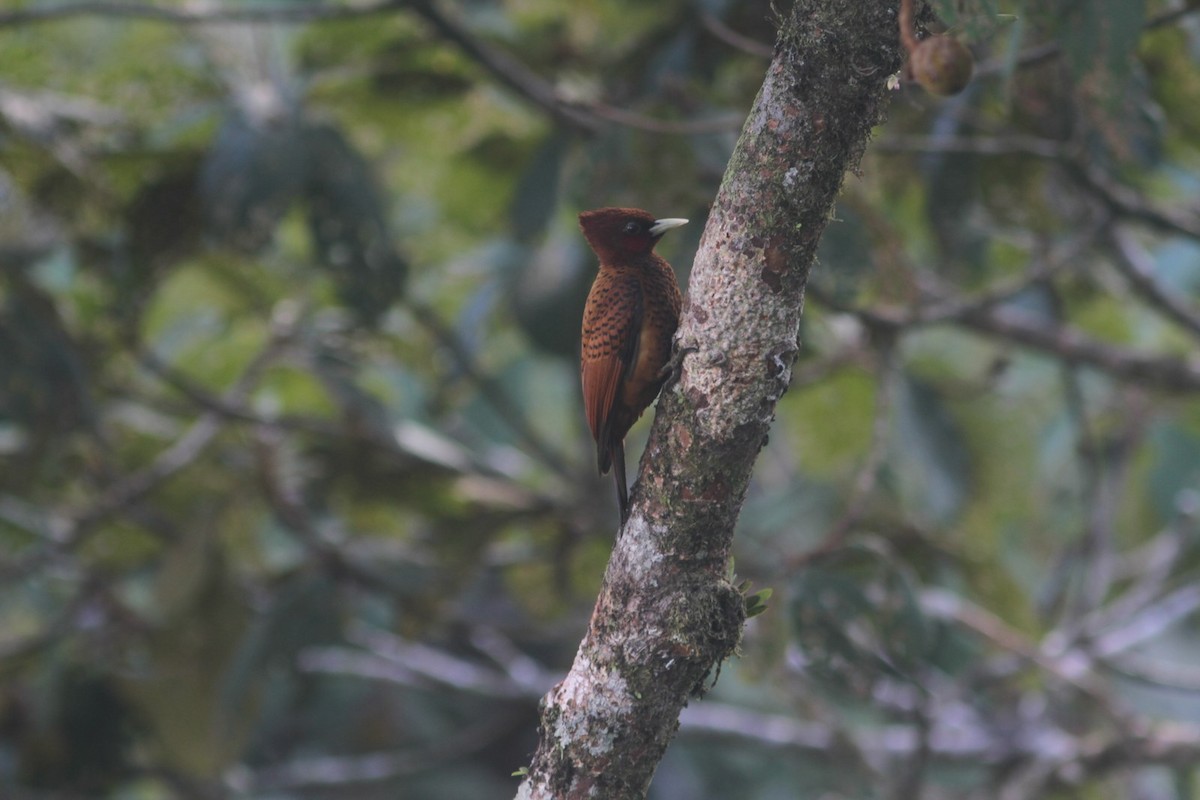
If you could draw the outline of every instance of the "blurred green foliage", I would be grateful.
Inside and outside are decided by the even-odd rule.
[[[597,478],[577,387],[578,322],[594,266],[574,223],[579,209],[626,204],[693,221],[659,247],[685,280],[712,199],[768,60],[777,12],[766,2],[401,3],[372,14],[319,14],[334,3],[163,7],[210,18],[258,7],[280,18],[183,24],[97,4],[73,15],[33,0],[0,8],[0,797],[22,798],[511,797],[536,740],[536,699],[570,663],[602,574],[617,519],[610,482]],[[1182,749],[1200,756],[1196,515],[1200,512],[1200,386],[1139,377],[1122,366],[1140,358],[1193,377],[1200,329],[1200,16],[1167,2],[940,0],[928,24],[964,37],[978,58],[976,78],[961,97],[935,101],[901,79],[889,120],[846,187],[822,244],[801,331],[801,355],[740,518],[738,574],[775,592],[695,718],[686,716],[650,797],[1186,797],[1192,766],[1137,750],[1110,718],[1177,722]],[[1014,332],[1006,313],[1050,333],[1040,341]],[[1086,758],[1082,742],[1114,743],[1112,760]]]

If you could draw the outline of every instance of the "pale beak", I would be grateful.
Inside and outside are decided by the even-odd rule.
[[[654,221],[654,225],[650,227],[649,232],[652,236],[656,237],[660,236],[668,230],[682,226],[687,224],[688,220],[680,218],[667,218]]]

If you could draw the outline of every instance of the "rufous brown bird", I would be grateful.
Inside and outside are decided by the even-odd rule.
[[[672,267],[652,250],[665,231],[685,224],[687,219],[657,219],[646,211],[628,208],[603,208],[579,214],[582,232],[599,259],[599,270],[588,296],[582,324],[581,375],[586,418],[597,447],[597,462],[601,475],[613,468],[622,525],[628,517],[629,504],[623,441],[630,428],[655,398],[667,376],[664,371],[671,358],[672,342],[681,309],[681,295]]]

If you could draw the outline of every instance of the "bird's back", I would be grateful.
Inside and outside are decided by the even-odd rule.
[[[662,384],[661,370],[670,358],[672,337],[676,328],[681,306],[681,295],[670,264],[655,254],[649,253],[633,263],[616,267],[602,265],[589,295],[583,319],[581,358],[585,404],[590,428],[598,446],[598,460],[601,471],[607,471],[610,446],[620,441],[656,396]]]
[[[644,310],[639,329],[639,344],[623,387],[622,404],[631,412],[631,417],[620,432],[621,438],[656,397],[664,380],[661,371],[670,359],[672,338],[677,327],[682,302],[681,295],[673,270],[665,260],[655,254],[649,254],[650,263],[639,271]]]

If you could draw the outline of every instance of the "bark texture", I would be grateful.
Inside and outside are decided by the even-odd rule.
[[[901,66],[896,0],[798,0],[782,24],[771,65],[730,162],[696,255],[677,343],[696,350],[685,357],[679,382],[664,391],[633,494],[631,515],[617,541],[591,621],[568,676],[543,698],[540,743],[517,798],[643,798],[688,700],[703,693],[710,670],[735,651],[744,621],[744,599],[725,578],[734,528],[755,459],[766,440],[778,400],[788,386],[795,357],[804,289],[817,245],[846,171],[855,167],[885,106],[887,78]]]

